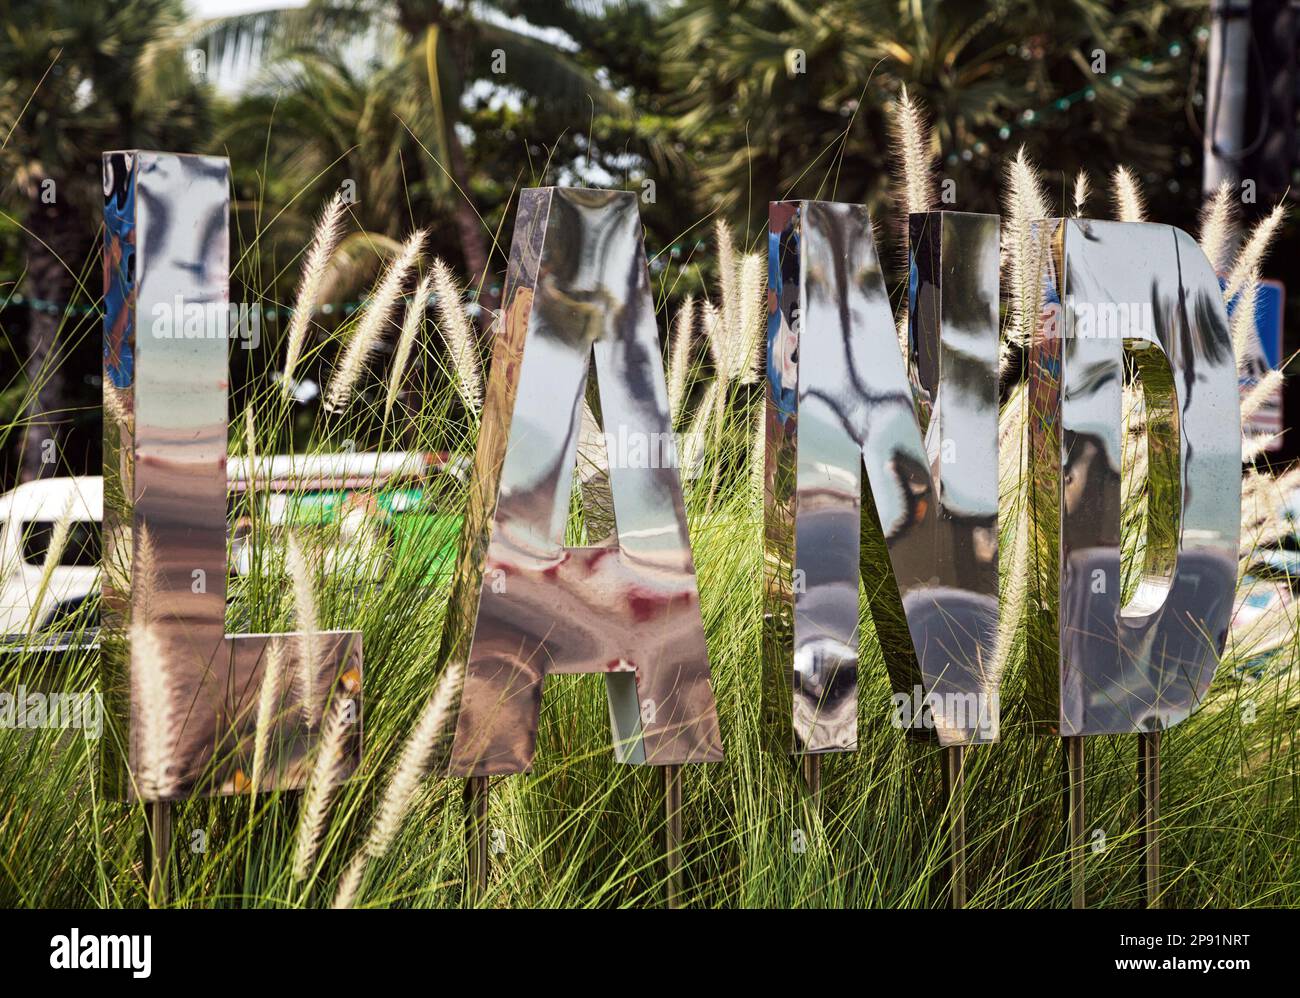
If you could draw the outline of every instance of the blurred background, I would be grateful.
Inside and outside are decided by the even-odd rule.
[[[352,313],[382,264],[413,227],[429,227],[428,250],[448,261],[469,286],[480,331],[499,301],[518,190],[543,183],[611,187],[638,191],[660,306],[709,286],[715,272],[713,225],[723,219],[746,251],[762,247],[769,198],[822,197],[870,204],[897,274],[901,252],[891,186],[898,158],[887,115],[905,86],[934,120],[932,162],[955,210],[1000,212],[1006,166],[1023,145],[1062,207],[1080,169],[1094,181],[1090,215],[1111,217],[1108,177],[1122,164],[1138,175],[1150,218],[1194,230],[1204,195],[1226,179],[1240,192],[1242,219],[1252,223],[1293,193],[1300,167],[1296,136],[1300,12],[1286,0],[1135,2],[1095,0],[830,0],[706,0],[599,2],[368,0],[276,4],[211,0],[0,0],[0,491],[40,476],[98,471],[100,463],[101,150],[142,147],[221,154],[231,159],[235,188],[232,301],[255,304],[261,320],[259,348],[232,351],[233,407],[243,382],[277,364],[305,249],[322,206],[338,191],[348,200],[349,226],[316,318],[323,329]],[[1296,220],[1290,214],[1264,272],[1273,282],[1258,310],[1261,349],[1271,364],[1282,364],[1298,349]],[[1284,433],[1266,461],[1297,457],[1294,423],[1300,406],[1293,384],[1268,416]],[[299,393],[306,426],[320,398],[305,389]]]

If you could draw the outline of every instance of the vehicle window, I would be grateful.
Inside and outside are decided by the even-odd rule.
[[[100,524],[89,521],[73,521],[70,525],[68,540],[59,560],[60,565],[66,567],[98,567],[101,558]],[[40,566],[44,564],[56,524],[52,521],[29,521],[22,525],[22,544],[23,560],[31,565]]]

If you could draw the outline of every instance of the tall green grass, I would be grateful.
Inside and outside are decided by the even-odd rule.
[[[884,664],[864,598],[860,752],[825,759],[821,814],[809,810],[791,758],[773,754],[761,727],[761,508],[744,474],[732,474],[719,494],[709,473],[687,482],[688,510],[726,760],[685,769],[685,875],[688,904],[707,906],[932,906],[946,901],[945,806],[936,745],[907,738],[890,724]],[[335,803],[314,872],[301,884],[290,875],[298,795],[270,793],[254,799],[195,800],[176,805],[171,904],[179,906],[317,906],[330,903],[345,866],[360,846],[403,743],[435,686],[447,585],[429,584],[420,565],[400,561],[373,587],[322,576],[317,582],[322,626],[360,628],[365,642],[365,762]],[[489,821],[505,851],[493,856],[489,890],[477,903],[489,906],[632,906],[664,903],[663,810],[658,770],[622,767],[613,762],[603,684],[596,675],[547,680],[535,771],[493,781]],[[1233,659],[1225,660],[1203,709],[1164,738],[1163,855],[1168,904],[1194,906],[1290,905],[1300,902],[1300,789],[1297,785],[1297,696],[1294,647],[1288,665],[1251,684],[1236,678]],[[104,799],[97,770],[100,747],[75,732],[0,730],[0,905],[82,907],[144,904],[141,862],[142,808]],[[1063,906],[1069,902],[1063,835],[1059,742],[1031,735],[1021,698],[1026,665],[1018,656],[1003,681],[1003,741],[971,752],[968,775],[969,879],[972,905]],[[363,906],[448,906],[462,903],[464,854],[460,780],[426,779],[394,846],[370,866],[356,903]],[[1089,897],[1097,906],[1138,904],[1134,738],[1104,737],[1088,742]],[[446,377],[433,380],[419,409],[401,415],[403,446],[468,450],[473,432]],[[273,560],[232,587],[231,629],[293,630],[291,601]],[[83,653],[57,662],[22,654],[3,661],[0,685],[90,691],[97,682],[95,656]],[[752,454],[741,412],[717,438],[707,460],[735,469]],[[363,390],[349,420],[375,419],[384,394],[378,385]],[[325,421],[312,445],[337,449],[355,423]],[[255,517],[257,544],[277,545],[283,538]],[[444,509],[464,502],[464,486],[445,481]],[[253,410],[287,415],[268,389]],[[280,427],[261,425],[259,451],[269,453]],[[759,400],[738,394],[728,404],[749,409]],[[235,432],[231,451],[246,446]]]
[[[685,902],[710,907],[935,906],[947,901],[946,803],[937,744],[905,735],[890,722],[888,678],[864,587],[858,752],[825,757],[820,811],[808,806],[793,758],[772,751],[761,708],[762,514],[753,437],[762,390],[738,367],[719,379],[721,350],[711,337],[746,334],[705,325],[710,347],[675,361],[686,372],[681,422],[705,440],[704,465],[684,488],[726,758],[722,763],[684,768]],[[377,582],[315,571],[320,626],[363,631],[365,756],[360,772],[339,792],[308,878],[292,877],[299,794],[195,800],[177,804],[168,904],[179,907],[328,906],[368,834],[383,793],[444,668],[439,651],[450,586],[418,559],[395,558],[380,545],[372,553],[385,567]],[[1254,650],[1230,646],[1201,711],[1163,737],[1163,860],[1166,905],[1223,907],[1300,904],[1297,640],[1263,678],[1250,682],[1237,672]],[[665,904],[664,811],[659,771],[614,763],[603,683],[597,675],[547,680],[534,773],[493,780],[489,821],[497,844],[482,906],[639,906]],[[102,746],[74,731],[0,729],[0,905],[102,907],[144,905],[143,807],[106,798],[98,769]],[[1001,742],[968,753],[967,800],[969,903],[976,906],[1068,907],[1060,742],[1031,733],[1023,637],[1015,638],[1003,681]],[[290,449],[307,431],[309,451],[337,452],[364,440],[382,448],[473,453],[478,418],[435,325],[420,334],[406,389],[388,416],[385,359],[367,367],[344,412],[307,421],[272,378],[285,345],[268,341],[254,381],[234,402],[230,452],[265,455]],[[454,906],[466,903],[462,781],[427,776],[390,848],[369,864],[355,900],[358,906]],[[1088,739],[1088,896],[1094,906],[1136,906],[1139,902],[1135,738]],[[233,511],[251,521],[254,572],[231,582],[228,628],[233,631],[294,631],[294,606],[283,568],[284,540],[250,494]],[[0,689],[96,690],[98,664],[92,652],[52,657],[21,651],[0,657]],[[359,320],[303,344],[302,370],[328,369]],[[434,486],[440,511],[463,510],[468,483],[448,474]],[[1013,551],[1022,494],[1012,485],[1002,520],[1002,550]],[[317,559],[339,541],[337,524],[312,533],[308,549]],[[574,501],[569,534],[576,542],[586,534],[581,503]],[[258,266],[254,244],[237,256],[245,270]],[[876,548],[863,559],[885,573],[885,551]],[[1014,571],[1004,571],[1004,591],[1024,590]],[[663,296],[660,330],[674,321]],[[733,282],[721,295],[748,295]]]

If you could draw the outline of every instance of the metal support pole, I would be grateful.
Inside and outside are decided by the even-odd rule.
[[[1236,185],[1240,178],[1241,158],[1245,141],[1250,39],[1250,0],[1220,0],[1212,5],[1210,39],[1207,55],[1206,115],[1203,144],[1204,149],[1203,191],[1207,196],[1214,193],[1224,180]]]
[[[960,745],[946,748],[943,755],[943,774],[949,814],[949,834],[951,862],[951,904],[954,909],[965,908],[967,897],[966,867],[965,792],[964,763],[966,748]]]
[[[466,904],[473,904],[486,892],[489,866],[489,843],[488,810],[490,777],[468,777],[465,786],[464,795],[466,828],[467,870],[464,895]]]
[[[146,802],[145,809],[147,848],[145,852],[145,869],[148,903],[150,907],[160,907],[166,905],[169,899],[168,880],[168,870],[172,836],[172,805],[170,801]]]
[[[682,904],[682,786],[681,765],[668,765],[663,767],[665,816],[665,852],[667,871],[667,903],[669,908],[680,908]]]
[[[807,754],[802,757],[802,772],[805,789],[814,812],[820,810],[822,760],[821,754]]]
[[[1161,906],[1160,852],[1159,841],[1160,777],[1160,731],[1138,733],[1139,836],[1140,860],[1140,874],[1147,908],[1157,908]]]
[[[1062,744],[1063,782],[1068,856],[1073,909],[1086,908],[1085,879],[1085,859],[1086,855],[1085,766],[1084,738],[1080,736],[1063,736]]]

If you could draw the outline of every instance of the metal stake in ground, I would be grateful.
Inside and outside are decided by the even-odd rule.
[[[667,873],[667,903],[669,908],[682,908],[682,786],[681,767],[677,765],[663,766],[665,818],[665,854]]]
[[[1067,853],[1070,871],[1072,907],[1077,909],[1086,908],[1085,885],[1085,799],[1084,738],[1080,736],[1064,736],[1062,740],[1062,766]]]
[[[1138,733],[1138,765],[1140,874],[1146,908],[1160,908],[1161,902],[1159,829],[1160,785],[1160,764],[1159,753],[1161,732],[1157,731]]]
[[[802,771],[804,784],[809,803],[814,811],[820,813],[821,799],[822,773],[822,758],[820,754],[807,754],[802,757]]]
[[[487,889],[489,866],[489,836],[488,813],[490,777],[471,777],[466,780],[464,793],[467,855],[467,866],[464,895],[466,903],[471,905],[483,896]]]
[[[145,875],[149,907],[160,907],[166,905],[169,899],[168,872],[172,835],[172,803],[167,801],[145,803],[146,828],[145,833]]]
[[[965,746],[950,746],[943,750],[943,779],[948,808],[951,885],[951,903],[953,908],[965,908],[967,896],[966,866],[965,791],[964,761],[966,753]]]

